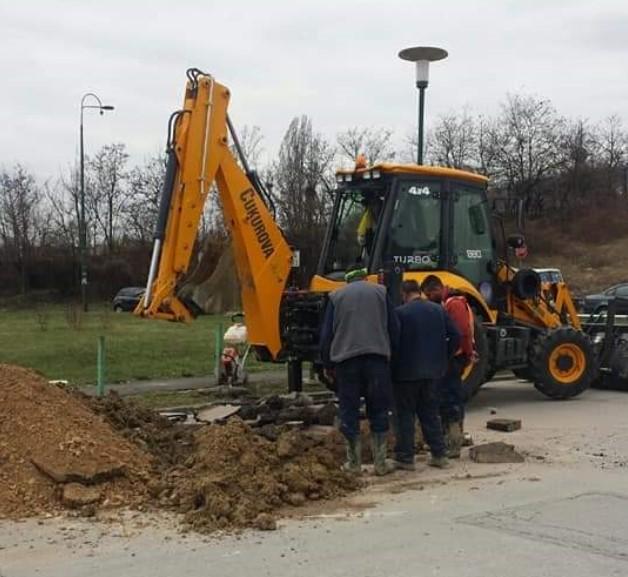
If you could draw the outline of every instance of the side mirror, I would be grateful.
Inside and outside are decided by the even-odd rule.
[[[522,248],[526,245],[525,238],[522,234],[512,234],[508,236],[507,241],[508,246],[514,250]]]

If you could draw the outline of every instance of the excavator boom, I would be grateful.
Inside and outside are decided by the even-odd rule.
[[[177,290],[189,269],[200,220],[208,196],[213,189],[218,191],[226,225],[230,233],[250,344],[267,349],[274,360],[281,350],[281,341],[279,315],[282,297],[292,264],[292,252],[268,207],[243,157],[244,171],[229,148],[228,133],[231,127],[227,112],[230,94],[227,88],[197,69],[190,69],[188,75],[183,109],[172,115],[169,125],[166,172],[145,295],[134,312],[138,315],[180,321],[190,320],[193,315],[189,306],[177,296]]]

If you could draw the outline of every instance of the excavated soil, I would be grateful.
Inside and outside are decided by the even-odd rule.
[[[20,367],[0,364],[0,517],[17,517],[56,512],[62,508],[63,486],[67,483],[77,482],[98,487],[98,502],[105,506],[136,505],[146,499],[145,484],[152,474],[152,458],[133,443],[116,433],[105,420],[59,387],[50,384],[43,378],[32,371]]]
[[[234,417],[223,426],[211,426],[199,430],[196,435],[198,449],[183,469],[179,468],[172,470],[167,478],[167,484],[173,489],[169,499],[185,516],[185,521],[198,531],[209,532],[218,529],[229,529],[253,526],[262,529],[273,529],[275,524],[274,511],[285,505],[301,506],[308,501],[334,498],[360,486],[356,479],[340,470],[341,459],[329,447],[325,437],[298,431],[283,431],[274,442],[258,435],[240,419]]]
[[[89,515],[104,507],[124,506],[134,508],[150,506],[178,511],[183,514],[184,522],[197,531],[234,530],[252,526],[262,529],[275,529],[277,510],[286,506],[298,507],[308,502],[337,497],[357,488],[359,481],[340,470],[344,452],[338,435],[320,431],[299,431],[276,427],[264,437],[236,417],[221,425],[186,426],[175,424],[154,412],[112,394],[98,400],[52,385],[35,372],[19,367],[0,364],[0,517],[15,518],[53,513],[70,509]]]
[[[117,432],[133,442],[154,457],[157,468],[163,471],[184,461],[192,454],[196,447],[196,443],[192,428],[178,425],[151,409],[143,407],[132,400],[126,400],[113,391],[101,398],[91,397],[76,391],[74,394],[95,413],[102,416]]]

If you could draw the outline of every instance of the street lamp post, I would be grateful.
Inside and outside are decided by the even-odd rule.
[[[448,53],[444,49],[433,47],[411,47],[400,51],[398,55],[401,59],[415,63],[416,71],[416,86],[419,91],[418,114],[418,121],[417,164],[422,165],[424,153],[424,121],[425,99],[425,91],[428,85],[429,75],[429,62],[441,60],[447,57]]]
[[[84,147],[84,125],[83,118],[85,109],[99,109],[101,116],[106,111],[111,111],[115,108],[110,105],[103,105],[99,97],[93,93],[85,93],[81,99],[80,114],[80,203],[78,219],[79,223],[79,246],[80,268],[81,300],[83,311],[88,312],[87,285],[88,285],[87,268],[87,225],[85,215],[85,202]],[[98,104],[85,104],[86,98],[93,98]]]

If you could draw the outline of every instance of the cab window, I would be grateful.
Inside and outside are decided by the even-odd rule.
[[[476,285],[485,280],[490,280],[489,263],[492,262],[494,249],[492,240],[490,215],[487,201],[482,189],[475,187],[452,183],[451,192],[453,211],[453,235],[452,258],[454,268],[470,280]]]
[[[400,264],[407,270],[414,270],[435,269],[439,266],[441,250],[441,186],[439,182],[422,182],[414,181],[401,183],[393,209],[388,237],[385,248],[384,258],[389,261]]]

